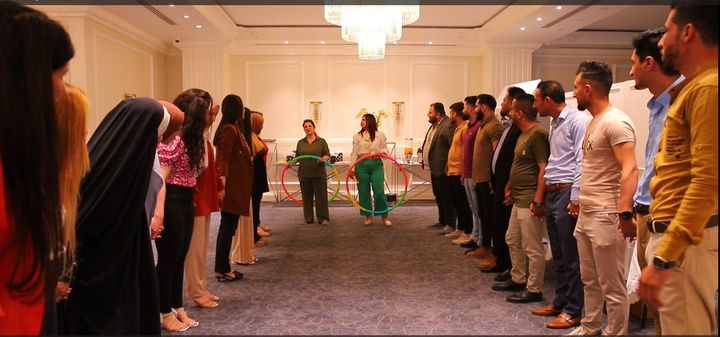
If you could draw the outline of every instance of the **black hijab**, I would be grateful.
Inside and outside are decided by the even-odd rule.
[[[147,98],[123,100],[105,117],[92,136],[88,144],[91,167],[82,184],[77,223],[77,274],[71,285],[73,290],[69,298],[65,323],[69,334],[160,334],[158,288],[144,203],[148,190],[158,137],[158,127],[163,117],[163,108],[157,101]]]

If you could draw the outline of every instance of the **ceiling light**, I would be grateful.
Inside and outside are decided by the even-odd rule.
[[[537,17],[536,20],[538,21],[542,21],[542,17]]]
[[[320,44],[325,44],[325,41],[320,41]]]
[[[430,41],[429,40],[428,45],[432,45],[433,43],[434,42]]]
[[[289,41],[284,41],[284,44],[289,44]]]
[[[520,27],[520,30],[523,31],[525,30],[525,27]]]
[[[202,27],[204,26],[197,24],[199,25],[195,25],[195,28],[200,29],[204,28]]]
[[[562,8],[562,6],[556,6],[557,11],[558,10],[561,10]]]
[[[397,45],[397,41],[393,41],[392,44]]]
[[[183,17],[184,19],[188,19],[191,17],[188,15],[184,15]]]
[[[171,3],[170,2],[169,7],[175,7],[175,4]]]

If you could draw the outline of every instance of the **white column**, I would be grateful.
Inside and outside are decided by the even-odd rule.
[[[486,92],[495,96],[498,101],[502,100],[503,93],[501,91],[510,84],[532,80],[532,54],[540,45],[539,43],[528,45],[495,45],[489,44],[482,55],[483,69],[483,87]]]

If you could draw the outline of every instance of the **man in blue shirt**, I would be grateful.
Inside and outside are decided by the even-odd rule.
[[[536,217],[545,216],[557,279],[556,288],[556,296],[552,303],[544,307],[533,310],[532,314],[542,316],[557,316],[547,323],[546,327],[554,329],[566,329],[580,324],[584,300],[583,285],[580,275],[580,266],[576,240],[573,235],[579,210],[579,188],[583,156],[582,144],[587,126],[592,117],[587,111],[578,111],[565,103],[565,92],[561,84],[555,81],[541,81],[534,92],[535,100],[534,104],[541,116],[552,117],[550,136],[550,155],[544,177],[546,195],[544,205],[533,204],[530,209]]]
[[[634,50],[631,56],[632,66],[630,75],[635,79],[635,89],[648,89],[654,95],[647,104],[649,111],[649,131],[645,151],[645,168],[638,184],[637,190],[634,196],[634,211],[637,217],[637,257],[641,271],[646,265],[645,252],[650,234],[646,229],[650,204],[652,200],[649,190],[650,179],[655,176],[654,165],[654,159],[658,151],[658,146],[670,103],[670,90],[683,81],[684,77],[673,69],[663,69],[660,51],[657,43],[665,32],[664,28],[645,30],[633,39]],[[659,320],[654,319],[657,335],[661,335]],[[658,317],[656,309],[651,309],[651,316]]]

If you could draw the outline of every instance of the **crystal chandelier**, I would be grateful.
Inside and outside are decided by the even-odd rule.
[[[413,23],[419,19],[419,5],[347,5],[327,4],[339,0],[331,1],[327,0],[324,10],[325,19],[330,23],[341,26],[341,36],[345,41],[358,43],[358,57],[363,60],[376,60],[384,58],[386,43],[398,41],[402,36],[402,26]]]

